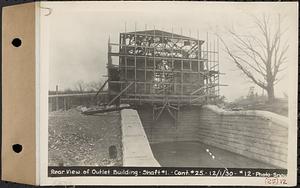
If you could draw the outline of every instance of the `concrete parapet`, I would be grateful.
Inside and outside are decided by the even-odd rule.
[[[125,109],[121,111],[122,138],[123,148],[123,166],[128,166],[159,167],[160,165],[154,157],[146,135],[141,122],[138,114],[136,110],[129,109]]]
[[[220,115],[231,115],[250,116],[255,116],[260,117],[264,119],[269,120],[274,123],[278,124],[280,126],[287,128],[288,126],[288,118],[284,116],[279,115],[271,112],[258,110],[237,111],[227,111],[218,107],[214,105],[206,105],[202,107],[208,109],[209,109]]]

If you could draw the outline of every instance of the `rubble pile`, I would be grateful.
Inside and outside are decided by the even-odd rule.
[[[57,111],[49,114],[49,166],[121,166],[122,160],[121,132],[120,121],[120,116],[119,112],[114,112],[98,115],[96,114],[92,116],[82,115],[77,109],[72,109],[68,111]],[[109,147],[113,145],[117,147],[117,158],[110,158],[109,153]]]

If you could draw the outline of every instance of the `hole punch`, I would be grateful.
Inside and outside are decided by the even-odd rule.
[[[12,144],[12,148],[14,152],[19,153],[21,152],[23,148],[22,149],[22,145],[18,144],[14,144],[13,146]]]
[[[17,38],[14,38],[12,41],[12,45],[15,47],[20,47],[22,43],[21,39]]]

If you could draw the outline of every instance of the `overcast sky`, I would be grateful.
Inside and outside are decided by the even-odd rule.
[[[180,34],[182,27],[183,35],[197,37],[197,30],[199,31],[200,39],[206,40],[206,33],[209,32],[211,40],[216,32],[227,40],[229,39],[225,28],[233,28],[242,33],[249,34],[253,25],[253,16],[271,15],[271,18],[276,17],[279,13],[285,17],[284,27],[288,29],[284,40],[288,40],[290,47],[288,53],[289,58],[288,63],[297,63],[297,25],[298,19],[296,3],[216,3],[182,2],[81,2],[43,2],[42,6],[52,8],[50,16],[42,16],[41,21],[49,23],[49,38],[41,40],[48,40],[48,47],[44,48],[49,51],[49,64],[50,69],[49,74],[49,90],[55,90],[55,85],[58,84],[60,89],[73,88],[75,83],[79,80],[87,82],[101,80],[105,80],[107,57],[107,42],[109,37],[112,42],[118,43],[119,32],[124,32],[125,21],[127,26],[127,31],[134,31],[136,25],[136,30],[144,30],[146,24],[148,29],[154,28],[171,32],[172,28],[174,32]],[[227,99],[232,100],[247,94],[250,86],[255,86],[255,92],[262,93],[262,90],[247,80],[235,66],[222,49],[220,44],[220,71],[226,74],[221,76],[221,83],[229,85],[221,88],[221,95],[225,95]],[[288,74],[275,88],[275,95],[281,97],[283,91],[287,91]],[[48,12],[46,9],[42,9],[42,15]]]

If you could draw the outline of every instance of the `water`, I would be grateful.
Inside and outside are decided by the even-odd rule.
[[[163,167],[196,167],[219,168],[276,168],[274,166],[251,159],[245,157],[238,154],[214,147],[198,142],[170,142],[166,143],[161,143],[151,144],[151,146],[154,156],[159,163]]]

